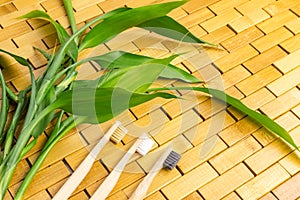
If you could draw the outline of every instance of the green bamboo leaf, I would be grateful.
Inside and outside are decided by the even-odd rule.
[[[147,62],[140,65],[121,68],[113,69],[99,78],[97,84],[94,80],[92,83],[96,85],[96,87],[106,88],[109,87],[118,87],[134,92],[145,92],[167,67],[168,68],[168,64],[178,55],[174,55],[167,58],[161,59],[153,59]]]
[[[117,65],[121,68],[113,68],[105,74],[98,78],[94,80],[77,80],[73,82],[73,86],[81,88],[90,87],[102,88],[113,87],[119,87],[128,90],[133,91],[137,91],[146,90],[151,84],[159,75],[166,66],[161,64],[151,64],[146,62],[138,65],[121,65],[123,66]],[[116,67],[118,66],[114,65]]]
[[[216,46],[217,45],[208,42],[197,37],[190,32],[183,26],[175,20],[170,17],[166,16],[162,16],[164,17],[160,17],[152,19],[140,24],[136,25],[136,27],[139,27],[156,33],[160,35],[165,36],[172,39],[183,42],[196,43],[200,43],[207,44],[212,46]],[[122,8],[122,11],[124,11],[132,9],[133,8]]]
[[[132,9],[127,10],[116,14],[108,18],[97,25],[90,31],[87,34],[84,38],[80,47],[80,51],[87,48],[94,47],[102,43],[106,42],[114,37],[118,34],[131,27],[136,26],[145,22],[149,20],[164,16],[169,12],[174,9],[184,4],[187,0],[182,0],[184,1],[179,1],[160,4],[151,5]]]
[[[96,57],[91,60],[95,61],[98,64],[103,68],[105,69],[122,68],[126,68],[144,64],[151,61],[158,60],[158,64],[160,62],[159,59],[157,59],[141,55],[133,54],[127,52],[121,51],[115,51]],[[166,69],[159,75],[162,77],[172,79],[177,79],[190,83],[197,83],[202,82],[202,81],[185,71],[171,64],[168,64],[168,68],[164,68]]]
[[[272,132],[276,134],[296,149],[299,150],[298,146],[297,146],[292,138],[289,134],[284,128],[267,116],[257,112],[249,108],[239,100],[231,96],[220,90],[210,88],[194,87],[174,87],[170,88],[153,88],[148,91],[172,90],[193,90],[202,92],[211,95],[212,97],[224,102],[242,112],[247,115],[260,124]]]
[[[199,83],[203,82],[203,81],[199,79],[185,71],[171,64],[169,64],[168,67],[165,68],[160,75],[160,77],[170,79],[175,79],[183,81],[189,83]]]
[[[161,59],[154,59],[140,65],[126,68],[114,69],[106,74],[100,78],[100,83],[99,81],[98,87],[120,87],[127,90],[137,92],[143,92],[147,90],[152,84],[168,66],[167,66],[173,59],[177,57],[177,55],[174,55],[167,58]]]
[[[163,16],[158,18],[152,19],[138,25],[136,26],[138,27],[149,30],[161,35],[174,39],[178,41],[192,43],[201,43],[216,46],[216,45],[203,40],[195,36],[184,27],[175,20],[167,16]]]
[[[29,18],[27,19],[37,18],[41,18],[46,20],[50,22],[51,21],[53,22],[54,21],[46,12],[39,10],[34,10],[22,16],[20,16],[21,20],[23,17],[24,19]]]
[[[58,35],[59,40],[62,45],[66,43],[66,42],[70,37],[70,36],[63,27],[54,20],[45,12],[38,10],[34,10],[20,17],[22,18],[26,18],[30,19],[35,18],[40,18],[50,22],[55,28],[57,32],[57,37]],[[78,54],[78,49],[76,43],[73,41],[72,41],[67,51],[67,54],[75,61],[77,60]]]
[[[138,66],[132,67],[130,69],[124,69],[114,70],[108,73],[101,77],[98,87],[104,88],[111,87],[120,87],[126,89],[130,91],[142,92],[146,91],[159,76],[161,73],[166,67],[166,65],[158,64],[154,64],[156,63],[151,64],[147,63],[148,64],[143,64]]]
[[[52,120],[54,119],[55,115],[55,110],[54,110],[48,114],[44,117],[42,121],[40,121],[31,134],[34,138],[38,138],[43,132]],[[40,112],[47,106],[51,104],[55,101],[56,97],[55,92],[55,90],[53,86],[49,91],[45,97],[44,101],[43,101],[41,106],[40,104]]]
[[[0,109],[1,112],[0,113],[1,120],[0,121],[0,144],[1,144],[5,136],[4,129],[6,124],[7,116],[8,118],[9,103],[6,92],[6,85],[4,77],[0,68],[0,80],[2,91],[2,101]],[[2,157],[1,154],[0,157]]]
[[[141,55],[134,54],[122,51],[113,51],[93,58],[93,62],[94,61],[100,66],[105,69],[121,68],[125,68],[140,65],[150,61],[154,60],[154,58],[148,57]]]
[[[33,101],[35,100],[36,90],[36,84],[34,75],[32,69],[33,68],[29,62],[24,58],[9,52],[2,49],[0,49],[0,52],[6,53],[7,54],[13,58],[20,64],[27,67],[29,70],[30,75],[31,79],[31,100]]]
[[[47,53],[47,52],[39,48],[35,47],[33,47],[34,49],[35,50],[39,52],[41,54],[49,61],[52,59],[52,55]]]
[[[0,49],[0,53],[1,52],[5,53],[9,55],[13,58],[19,63],[24,66],[30,66],[27,60],[24,58],[9,52],[2,49]]]
[[[134,93],[124,89],[120,88],[74,88],[74,89],[63,92],[52,105],[77,116],[85,116],[86,118],[85,122],[94,123],[101,123],[113,118],[124,111],[130,108],[148,101],[157,97],[168,98],[177,98],[174,95],[160,92],[152,94],[138,93]]]
[[[169,64],[170,58],[166,59],[168,60],[161,59],[157,59],[140,55],[132,54],[127,52],[121,51],[114,51],[106,54],[95,57],[90,58],[85,61],[94,61],[99,64],[102,68],[111,70],[108,74],[103,76],[98,79],[92,81],[86,80],[78,80],[73,83],[78,87],[85,87],[99,85],[97,84],[105,81],[106,83],[101,85],[101,87],[107,86],[112,87],[119,81],[121,76],[122,76],[130,70],[134,70],[126,75],[126,82],[133,83],[141,85],[140,78],[145,84],[145,81],[149,82],[149,80],[157,80],[157,73],[155,73],[156,68],[160,77],[171,79],[176,79],[184,81],[190,83],[198,83],[202,81],[185,71],[173,65]],[[160,66],[160,70],[157,65],[155,67],[153,63],[164,65],[165,66]],[[121,87],[129,87],[125,89],[131,90],[128,85],[120,86]],[[148,63],[150,65],[144,65]],[[149,69],[145,68],[148,67]]]

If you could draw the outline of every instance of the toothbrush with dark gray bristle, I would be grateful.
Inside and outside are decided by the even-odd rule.
[[[129,199],[130,200],[139,200],[143,199],[146,195],[149,188],[152,182],[155,177],[159,172],[162,168],[166,168],[170,170],[171,170],[176,167],[177,164],[181,157],[180,154],[179,154],[172,150],[172,148],[168,147],[162,154],[158,160],[156,162],[147,175],[139,185]]]

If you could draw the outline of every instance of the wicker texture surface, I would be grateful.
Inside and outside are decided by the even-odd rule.
[[[229,107],[225,110],[221,104],[199,95],[196,101],[170,100],[155,100],[134,108],[118,117],[132,133],[137,131],[134,127],[138,125],[152,136],[156,143],[153,152],[172,141],[175,148],[182,156],[177,168],[171,171],[162,170],[154,180],[148,193],[147,200],[174,199],[295,199],[300,198],[300,154],[246,116]],[[183,6],[171,12],[170,16],[179,21],[198,37],[219,45],[219,49],[203,47],[213,62],[213,66],[203,67],[198,71],[184,62],[178,62],[177,65],[201,77],[201,71],[217,69],[221,74],[225,91],[231,95],[239,99],[249,107],[267,115],[283,126],[295,139],[296,144],[300,144],[300,0],[192,0]],[[21,20],[16,18],[34,9],[43,10],[65,27],[69,26],[61,0],[0,0],[0,48],[13,52],[29,59],[35,68],[34,72],[37,77],[45,70],[46,60],[31,47],[35,46],[52,53],[57,41],[54,28],[48,23],[40,20]],[[69,133],[53,149],[27,191],[24,199],[51,199],[88,153],[87,143],[92,144],[100,137],[97,126],[85,126]],[[118,160],[133,142],[134,137],[128,134],[121,143],[116,146],[110,143],[99,157],[101,161],[96,161],[92,169],[70,199],[87,200],[103,181]],[[120,49],[159,57],[170,48],[168,44],[156,38],[147,39],[149,32],[139,30],[137,35],[128,34],[97,48],[98,54]],[[161,2],[156,0],[109,0],[100,2],[96,0],[74,0],[73,5],[77,22],[79,27],[87,21],[120,6],[136,7]],[[141,181],[157,156],[151,155],[142,158],[136,155],[121,177],[108,199],[126,200]],[[30,82],[27,69],[19,66],[12,60],[0,55],[5,61],[4,75],[10,87],[17,92],[27,86]],[[38,153],[47,136],[47,132],[40,137],[38,144],[20,163],[11,183],[6,199],[13,199],[14,194]],[[94,78],[98,74],[95,66],[88,64],[80,69],[80,78]],[[222,116],[222,129],[209,137],[205,134],[211,129],[212,119]],[[113,120],[99,125],[104,131],[111,127]],[[200,156],[207,144],[213,146],[204,156]],[[86,51],[82,57],[95,53]]]

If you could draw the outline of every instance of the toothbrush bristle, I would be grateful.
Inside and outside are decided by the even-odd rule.
[[[139,146],[136,151],[143,156],[144,156],[149,152],[152,147],[154,143],[150,138],[147,138],[143,140]]]
[[[111,138],[110,138],[112,142],[117,143],[119,143],[124,137],[127,134],[128,130],[126,128],[121,125],[119,125],[116,129],[111,136]]]
[[[182,156],[174,151],[171,151],[171,152],[168,156],[163,164],[163,167],[166,168],[170,169],[170,170],[174,168],[175,168],[175,167],[179,161],[181,157]]]

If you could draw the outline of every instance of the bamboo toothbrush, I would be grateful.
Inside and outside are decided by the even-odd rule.
[[[90,170],[97,156],[103,148],[109,141],[110,140],[115,143],[119,143],[126,134],[127,134],[128,130],[124,127],[122,126],[120,121],[117,121],[100,140],[79,166],[74,172],[71,176],[66,182],[60,189],[53,198],[53,200],[66,200],[78,186]]]
[[[137,152],[143,156],[146,155],[151,148],[154,142],[150,139],[148,138],[146,134],[142,134],[131,147],[128,151],[122,158],[109,175],[100,186],[93,195],[90,199],[91,200],[104,200],[109,194],[112,190],[116,184],[124,168],[134,153]]]
[[[172,150],[172,148],[168,147],[162,154],[160,157],[153,166],[147,175],[144,179],[139,185],[135,191],[131,196],[129,199],[130,200],[139,200],[143,199],[146,195],[149,188],[152,182],[155,177],[159,172],[162,168],[167,168],[171,170],[172,169],[176,166],[178,162],[181,157],[180,155]]]

